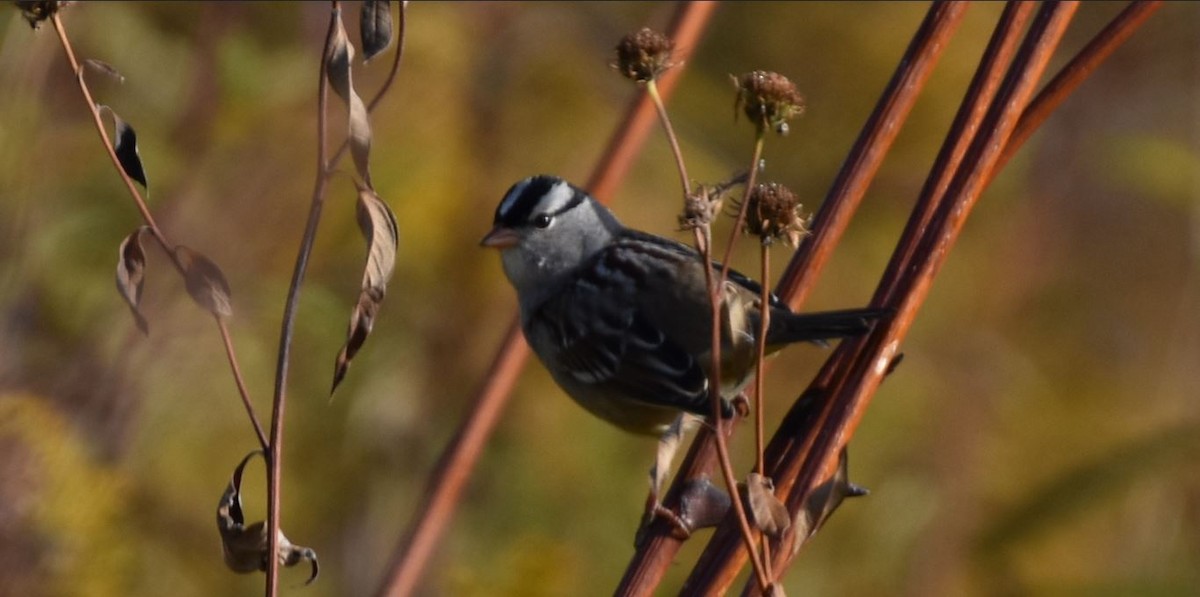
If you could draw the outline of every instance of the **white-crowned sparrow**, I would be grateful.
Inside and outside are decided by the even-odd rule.
[[[594,414],[631,432],[662,435],[682,411],[703,416],[711,414],[707,374],[711,360],[711,314],[704,269],[699,253],[689,245],[624,227],[610,211],[582,190],[555,176],[535,176],[518,182],[509,189],[495,212],[493,228],[480,243],[500,250],[505,273],[516,290],[525,338],[556,381],[575,401]],[[758,284],[731,270],[724,292],[721,366],[724,407],[753,376],[760,309]],[[766,349],[771,353],[790,343],[841,338],[865,333],[880,312],[866,309],[796,314],[772,297]]]

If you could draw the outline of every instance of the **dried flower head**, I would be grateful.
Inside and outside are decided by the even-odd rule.
[[[738,91],[734,110],[742,109],[749,119],[759,128],[768,127],[785,136],[788,131],[788,121],[803,114],[805,107],[805,99],[790,80],[778,73],[766,71],[754,71],[733,79]]]
[[[801,216],[801,205],[793,192],[784,185],[773,183],[757,184],[749,194],[746,219],[744,223],[744,230],[749,234],[759,236],[764,244],[769,244],[777,240],[782,240],[793,247],[798,246],[800,239],[808,233],[808,219]]]
[[[685,198],[683,212],[678,218],[681,230],[690,230],[707,226],[712,223],[720,212],[722,202],[722,198],[727,187],[720,185],[715,186],[699,185]]]
[[[674,44],[668,37],[648,28],[644,28],[636,32],[625,36],[616,47],[617,60],[610,65],[624,76],[640,83],[645,83],[656,79],[664,72],[677,64],[672,60]]]
[[[34,29],[38,28],[42,22],[50,18],[66,2],[50,1],[18,1],[14,3],[21,10],[24,17]]]

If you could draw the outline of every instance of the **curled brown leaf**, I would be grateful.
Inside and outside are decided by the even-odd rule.
[[[220,268],[209,258],[185,246],[175,246],[174,254],[184,273],[186,288],[195,302],[215,316],[225,318],[232,316],[231,293],[227,282]]]
[[[791,526],[791,520],[786,507],[774,493],[774,487],[772,479],[753,472],[748,475],[746,482],[740,488],[743,492],[743,499],[746,504],[748,513],[752,523],[765,534],[771,537],[778,538]]]
[[[368,245],[368,254],[364,268],[359,299],[352,312],[346,341],[336,358],[334,377],[331,389],[331,395],[343,379],[351,361],[372,330],[376,316],[385,296],[387,285],[393,273],[398,242],[398,227],[393,213],[386,203],[373,191],[360,186],[356,210],[358,223]]]
[[[337,18],[335,34],[327,50],[326,71],[331,86],[337,95],[345,101],[348,109],[348,140],[357,171],[362,179],[370,186],[369,157],[372,138],[372,133],[365,104],[353,87],[351,67],[355,53],[353,45],[349,41],[344,25],[339,14]]]
[[[148,226],[141,226],[125,238],[120,245],[118,252],[119,257],[116,274],[116,287],[130,308],[139,329],[144,334],[148,334],[148,323],[139,310],[139,304],[143,288],[145,265],[145,254],[140,239],[142,232],[149,230]]]
[[[228,568],[237,573],[248,573],[266,570],[269,545],[265,523],[260,521],[247,526],[245,522],[240,489],[244,468],[255,455],[263,455],[262,450],[255,450],[245,456],[235,469],[230,482],[220,498],[217,513],[217,526],[221,537],[224,562]],[[306,561],[311,563],[311,574],[305,584],[311,584],[319,574],[319,565],[315,551],[309,548],[292,544],[280,530],[278,545],[278,556],[281,566],[290,567]]]

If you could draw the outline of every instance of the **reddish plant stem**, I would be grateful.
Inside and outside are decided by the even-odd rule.
[[[862,346],[846,379],[836,384],[828,411],[787,503],[790,511],[797,512],[811,496],[813,490],[836,464],[837,455],[853,433],[866,407],[886,372],[929,289],[961,230],[966,218],[989,178],[988,173],[996,164],[1002,147],[1006,143],[1077,6],[1069,3],[1046,3],[1034,21],[1027,36],[971,144],[918,248],[913,265],[902,277],[894,302],[895,316],[880,322],[872,333],[862,340],[847,344]],[[775,562],[781,570],[791,564],[795,550],[780,550]],[[780,542],[791,546],[789,533]]]
[[[1119,47],[1156,11],[1162,6],[1161,0],[1133,1],[1100,32],[1065,66],[1055,76],[1034,99],[1022,114],[1014,132],[1001,154],[992,176],[999,172],[1049,115]]]
[[[790,261],[776,288],[776,293],[794,310],[799,310],[808,297],[853,216],[921,90],[965,13],[968,2],[938,2],[933,4],[896,71],[855,143],[814,219],[812,234],[806,236]]]
[[[497,354],[467,417],[443,452],[438,465],[431,473],[421,505],[415,510],[408,529],[391,558],[378,594],[396,596],[410,595],[414,592],[455,509],[466,484],[483,448],[499,420],[519,373],[529,353],[515,316],[497,350]],[[592,196],[605,201],[628,171],[635,156],[649,134],[655,119],[654,108],[648,96],[639,93],[630,104],[587,184]],[[716,6],[716,2],[687,2],[680,4],[668,33],[677,46],[676,54],[682,61],[690,54],[700,38]],[[658,90],[663,98],[669,97],[683,71],[681,66],[665,73],[658,83]]]
[[[278,553],[281,518],[281,496],[283,437],[290,352],[299,297],[318,228],[330,175],[327,157],[327,113],[328,77],[327,68],[330,51],[341,16],[340,3],[335,0],[331,3],[330,19],[320,62],[318,82],[316,177],[308,214],[285,304],[280,335],[272,408],[270,435],[270,449],[266,452],[268,469],[268,513],[267,517],[268,555],[266,595],[272,597],[278,594],[279,558],[274,555]]]
[[[870,118],[864,128],[817,215],[812,234],[805,238],[777,287],[779,295],[797,311],[827,262],[833,247],[839,240],[880,164],[938,59],[963,16],[966,6],[959,1],[932,5]],[[727,516],[694,569],[683,590],[684,594],[703,594],[726,591],[744,561],[745,555],[739,548],[735,529]],[[678,550],[678,543],[665,538],[656,548]],[[631,566],[639,565],[640,551]],[[729,540],[717,545],[718,538]]]

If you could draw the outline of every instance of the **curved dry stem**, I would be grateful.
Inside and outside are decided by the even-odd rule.
[[[690,181],[677,137],[674,131],[665,106],[658,92],[655,80],[650,80],[645,85],[647,93],[653,102],[674,156],[681,181],[681,186],[685,196],[689,196],[691,192]]]
[[[741,203],[721,261],[721,269],[720,284],[723,286],[728,277],[728,273],[730,269],[730,263],[735,245],[740,236],[746,216],[749,203],[748,198],[750,193],[757,181],[758,165],[761,159],[766,134],[761,126],[757,130],[748,177],[743,195],[744,199]]]
[[[716,430],[712,435],[715,441],[718,465],[731,499],[731,504],[742,540],[750,559],[758,583],[764,591],[771,584],[756,546],[754,533],[750,526],[738,489],[727,447],[726,434],[722,428],[726,424],[722,419],[721,372],[721,313],[723,278],[719,283],[715,278],[710,252],[711,244],[711,227],[706,225],[702,228],[694,229],[695,240],[705,267],[705,274],[711,309],[711,339],[709,383],[713,425]]]
[[[328,90],[327,63],[340,15],[340,4],[335,0],[331,4],[330,19],[319,68],[318,86],[316,179],[310,203],[310,208],[286,299],[281,327],[272,408],[270,448],[267,452],[268,476],[268,554],[278,554],[281,516],[281,481],[283,437],[290,352],[300,291],[304,279],[319,223],[329,179],[329,164],[326,157],[327,121],[326,109]],[[266,594],[271,597],[277,594],[279,565],[278,557],[268,557]]]
[[[55,12],[51,17],[51,22],[66,55],[86,105],[106,152],[116,171],[121,178],[144,222],[150,231],[152,236],[168,257],[178,273],[185,275],[183,266],[174,250],[174,245],[166,236],[153,217],[144,198],[134,182],[121,165],[96,103],[85,80],[83,67],[78,61],[59,14]],[[261,424],[253,408],[252,401],[242,378],[240,369],[228,330],[223,320],[219,317],[214,317],[218,325],[225,347],[227,358],[237,386],[240,397],[261,446],[265,449],[267,445]]]
[[[243,404],[251,421],[260,444],[265,454],[269,447],[268,440],[264,431],[255,414],[237,359],[231,336],[229,332],[227,323],[223,317],[215,317],[223,342],[227,358],[234,376]]]

